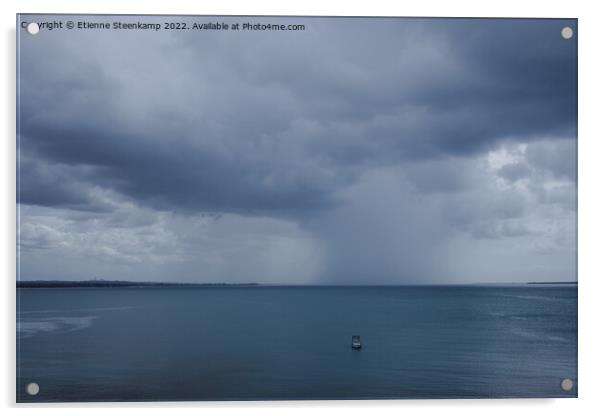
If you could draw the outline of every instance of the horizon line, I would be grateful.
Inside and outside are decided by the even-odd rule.
[[[451,282],[397,283],[378,283],[374,284],[368,283],[280,283],[238,282],[183,282],[153,281],[112,280],[100,279],[76,280],[42,279],[35,279],[33,280],[16,280],[16,285],[40,284],[45,285],[55,284],[58,285],[74,285],[78,284],[87,285],[109,285],[113,284],[118,285],[134,285],[179,286],[285,286],[304,287],[321,286],[330,287],[335,286],[348,287],[352,286],[361,287],[385,287],[408,286],[456,286],[479,285],[517,285],[574,284],[578,284],[578,280],[572,281],[526,281],[504,282]]]

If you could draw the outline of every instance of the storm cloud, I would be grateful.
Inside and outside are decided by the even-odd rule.
[[[559,35],[562,26],[576,27],[576,21],[548,19],[246,18],[218,18],[228,24],[244,20],[304,24],[305,31],[263,32],[207,31],[78,31],[43,31],[36,36],[19,33],[19,179],[21,278],[124,278],[136,280],[225,281],[337,284],[477,282],[575,279],[576,157],[576,39],[566,40]],[[47,21],[53,17],[23,16],[23,20]],[[110,23],[110,15],[84,19]],[[161,22],[161,18],[146,16],[144,21]],[[213,19],[186,17],[187,22]]]

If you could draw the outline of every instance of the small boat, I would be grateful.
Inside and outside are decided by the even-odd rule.
[[[351,342],[352,349],[357,350],[361,349],[362,347],[360,337],[361,336],[355,335],[353,336],[352,337],[352,344]]]

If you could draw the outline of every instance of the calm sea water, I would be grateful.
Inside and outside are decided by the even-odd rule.
[[[576,287],[519,286],[506,287],[451,286],[445,287],[269,287],[82,289],[19,289],[17,401],[120,401],[260,399],[437,398],[504,397],[575,397],[577,393],[577,291]],[[40,384],[40,393],[34,397],[26,395],[25,387],[30,381]],[[568,393],[559,388],[562,378],[572,378],[576,387]],[[351,335],[361,335],[363,350],[350,349]]]

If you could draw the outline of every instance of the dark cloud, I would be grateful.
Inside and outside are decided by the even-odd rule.
[[[417,190],[423,193],[456,193],[466,191],[472,189],[479,180],[476,174],[475,166],[463,159],[455,157],[449,157],[449,158],[424,161],[417,163],[404,163],[404,170],[407,177]]]
[[[94,187],[90,186],[90,178],[94,177],[94,169],[87,167],[67,165],[55,163],[49,163],[26,156],[22,156],[19,161],[18,192],[18,201],[23,204],[67,208],[75,210],[99,212],[110,210],[111,207],[103,204],[93,196]]]
[[[100,34],[88,45],[76,44],[57,33],[50,40],[54,47],[28,40],[22,52],[21,151],[26,155],[59,164],[97,166],[92,184],[107,187],[161,209],[299,215],[336,204],[331,195],[340,186],[349,184],[369,166],[452,155],[468,155],[494,148],[498,140],[546,135],[567,135],[575,130],[575,42],[565,42],[558,34],[564,20],[435,20],[339,20],[335,27],[322,21],[307,21],[310,33],[276,37],[268,33],[238,39],[238,47],[221,34],[192,47],[199,37],[173,39],[173,48],[161,57],[142,48],[136,57],[142,69],[148,64],[148,74],[125,81],[118,57],[131,52],[135,38],[118,38]],[[194,74],[199,79],[173,101],[164,95],[181,74]],[[451,187],[454,175],[431,177],[420,173],[426,188]],[[53,198],[27,199],[39,204],[61,205],[61,192]],[[165,73],[153,68],[158,56],[163,60],[183,62],[176,67],[163,63]],[[33,176],[22,178],[26,189],[38,186]],[[97,47],[94,54],[79,55],[78,47]],[[131,100],[131,94],[144,90],[140,101]],[[110,42],[110,48],[96,46],[99,41]],[[33,65],[46,57],[50,65]],[[253,53],[245,52],[246,45],[253,46]],[[224,44],[234,50],[216,49]],[[411,44],[422,35],[423,43]],[[55,49],[63,41],[65,48]]]

